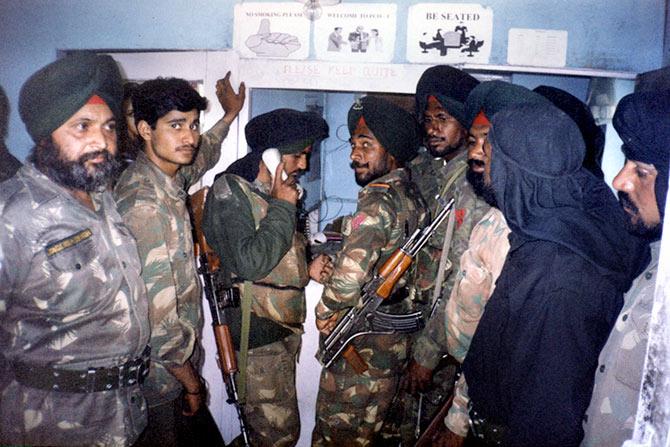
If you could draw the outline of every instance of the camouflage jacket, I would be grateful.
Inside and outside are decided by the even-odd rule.
[[[489,212],[477,224],[472,231],[467,250],[463,253],[450,297],[446,304],[446,329],[446,334],[448,353],[460,362],[464,360],[486,304],[495,288],[495,283],[503,267],[509,248],[508,236],[510,232],[503,214],[496,208],[490,208]],[[465,378],[462,374],[455,387],[453,403],[445,421],[447,427],[453,432],[462,436],[467,436],[469,418],[467,409],[469,400]]]
[[[113,367],[140,356],[149,340],[148,312],[144,285],[140,277],[140,264],[134,239],[117,212],[109,192],[91,193],[96,212],[84,206],[65,190],[29,164],[21,168],[14,177],[0,185],[0,353],[2,368],[0,382],[0,444],[29,445],[131,445],[146,425],[146,405],[138,386],[93,393],[70,393],[29,388],[16,382],[11,365],[15,362],[46,368],[56,366],[63,369],[85,370],[91,367]]]
[[[438,206],[436,198],[440,193],[441,185],[446,184],[446,162],[441,158],[433,157],[426,148],[421,148],[418,154],[407,164],[411,174],[411,181],[414,182],[430,211],[433,217],[436,213]]]
[[[465,177],[467,161],[467,153],[461,153],[447,164],[444,176],[445,182],[441,184],[441,197],[455,197],[454,212],[455,224],[447,260],[445,279],[442,288],[441,299],[434,314],[414,345],[413,350],[413,358],[420,364],[431,369],[435,368],[447,348],[445,328],[444,326],[446,301],[445,297],[449,297],[455,280],[460,258],[468,246],[471,233],[473,228],[489,210],[490,206],[476,195]],[[435,234],[428,243],[429,249],[422,252],[417,265],[419,272],[419,289],[432,291],[440,260],[447,222],[440,226]],[[451,180],[455,174],[455,180]]]
[[[325,285],[322,297],[316,309],[317,318],[322,319],[328,318],[337,311],[358,305],[362,286],[372,278],[376,270],[403,242],[415,229],[424,226],[427,222],[427,214],[422,200],[410,180],[406,169],[396,169],[367,185],[359,192],[356,213],[343,225],[344,243],[334,262],[334,271]],[[401,301],[400,311],[409,309],[409,299]],[[407,272],[396,287],[402,287],[407,284],[408,274]]]
[[[635,422],[646,351],[657,276],[661,241],[650,244],[652,260],[643,273],[636,278],[628,292],[624,296],[624,304],[599,358],[592,398],[584,419],[584,428],[585,434],[581,446],[603,446],[620,445],[626,440],[631,439]]]
[[[135,237],[142,266],[142,278],[146,284],[151,328],[152,363],[149,376],[142,387],[151,407],[176,398],[181,390],[181,384],[165,367],[180,366],[190,359],[196,349],[203,322],[200,281],[196,269],[190,219],[186,203],[188,188],[202,177],[219,160],[221,139],[209,133],[203,136],[198,153],[193,163],[180,169],[174,178],[169,177],[147,158],[144,152],[140,152],[135,162],[124,171],[115,187],[114,194],[119,212]]]
[[[306,258],[306,238],[296,231],[296,207],[288,202],[271,198],[266,186],[258,182],[250,183],[236,175],[224,174],[215,183],[207,198],[203,229],[209,243],[220,256],[224,266],[233,276],[251,282],[252,312],[280,324],[297,333],[302,333],[302,325],[305,319],[305,306],[304,287],[310,282]]]

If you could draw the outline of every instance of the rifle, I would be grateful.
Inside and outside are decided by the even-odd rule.
[[[355,339],[364,335],[375,334],[412,333],[422,328],[424,324],[421,311],[402,315],[397,315],[385,313],[377,310],[383,301],[389,297],[397,283],[410,266],[414,258],[423,247],[437,228],[441,224],[453,207],[454,199],[451,199],[435,218],[431,224],[421,229],[417,229],[389,258],[381,267],[373,278],[362,289],[361,306],[351,308],[339,321],[333,330],[328,336],[316,356],[320,363],[327,369],[341,354],[359,374],[367,370],[367,365],[350,343]]]
[[[200,266],[197,271],[202,277],[204,286],[203,287],[209,306],[212,318],[212,323],[222,374],[228,397],[227,403],[235,406],[244,446],[250,447],[249,436],[244,415],[240,404],[235,380],[235,376],[238,372],[237,362],[228,320],[225,309],[239,305],[239,293],[237,289],[231,288],[225,288],[217,289],[214,285],[213,275],[220,269],[220,261],[217,255],[209,246],[202,231],[202,220],[205,200],[208,188],[206,187],[199,190],[190,197],[191,212],[195,237],[194,243],[195,255],[200,259]]]
[[[415,447],[428,447],[432,445],[432,437],[438,430],[442,426],[444,426],[444,420],[452,404],[454,397],[452,393],[440,409],[435,417],[431,421],[429,425],[425,431],[421,435],[414,446]]]

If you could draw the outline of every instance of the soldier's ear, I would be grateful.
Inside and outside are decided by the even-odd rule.
[[[139,134],[141,138],[145,141],[150,141],[151,139],[152,133],[152,129],[148,122],[144,120],[142,120],[138,122],[136,126]]]

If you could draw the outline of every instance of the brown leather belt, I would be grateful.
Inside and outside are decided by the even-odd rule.
[[[150,348],[148,345],[139,357],[128,361],[121,365],[110,367],[89,368],[85,370],[71,370],[45,366],[41,366],[17,362],[12,363],[15,379],[24,386],[46,390],[75,393],[86,393],[107,391],[143,383],[149,371]]]

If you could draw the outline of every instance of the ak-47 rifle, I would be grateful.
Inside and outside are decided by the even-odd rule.
[[[208,188],[204,187],[190,197],[191,212],[195,237],[194,244],[195,254],[200,260],[198,271],[203,280],[203,288],[211,311],[212,323],[222,374],[228,397],[227,402],[235,406],[244,446],[250,447],[250,443],[244,415],[240,404],[235,380],[235,376],[238,372],[236,356],[226,312],[227,308],[239,306],[239,292],[233,288],[223,288],[217,289],[214,284],[213,275],[220,269],[220,260],[208,245],[202,230],[202,220],[205,200]]]
[[[385,313],[378,310],[381,303],[391,295],[394,287],[410,266],[413,260],[437,228],[441,224],[453,207],[454,202],[452,198],[430,224],[422,229],[418,229],[404,242],[403,246],[396,250],[381,267],[373,278],[362,288],[361,305],[350,309],[339,321],[333,330],[325,340],[322,347],[316,356],[322,365],[327,369],[341,354],[359,374],[367,369],[367,365],[350,343],[356,338],[364,335],[377,334],[411,333],[420,329],[425,325],[420,311],[409,314],[398,315]]]
[[[439,429],[444,426],[444,421],[453,402],[454,397],[452,393],[447,399],[432,420],[427,428],[421,435],[414,446],[415,447],[428,447],[432,445],[432,439]]]

